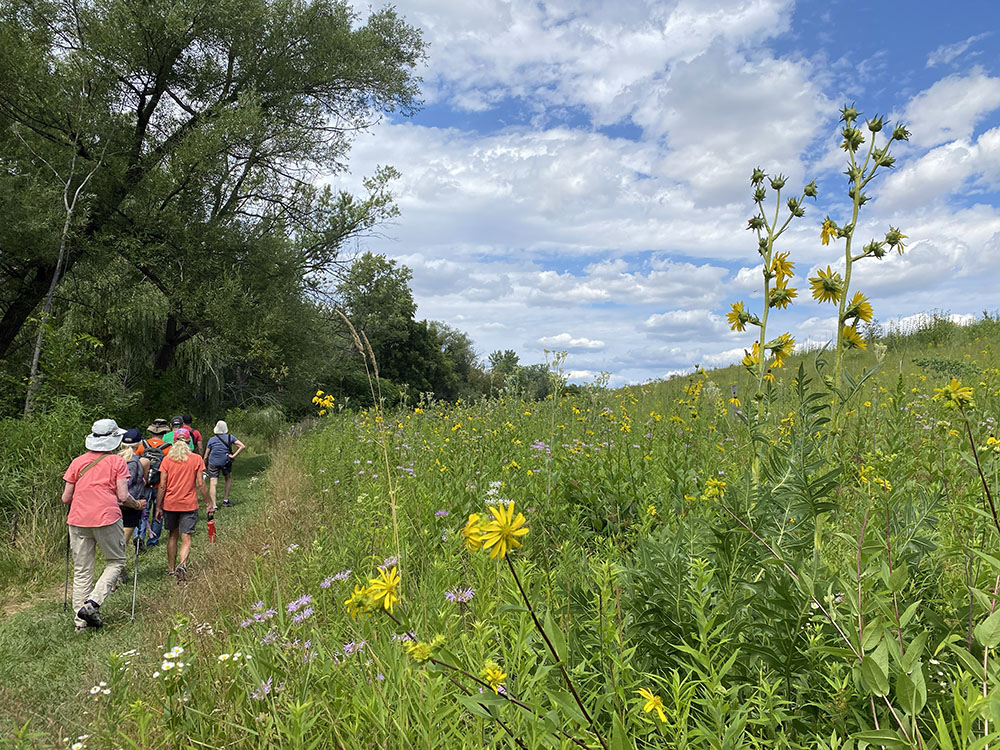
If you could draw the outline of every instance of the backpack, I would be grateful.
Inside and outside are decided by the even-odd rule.
[[[129,493],[133,498],[142,499],[146,486],[146,480],[142,473],[142,468],[140,456],[133,456],[127,463],[129,471],[128,488]]]
[[[160,474],[159,467],[164,458],[163,444],[159,445],[152,445],[145,439],[141,441],[144,449],[141,455],[150,461],[150,467],[149,476],[147,480],[147,486],[157,485],[160,480]]]

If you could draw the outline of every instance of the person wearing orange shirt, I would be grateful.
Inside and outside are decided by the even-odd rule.
[[[196,525],[199,505],[198,494],[206,501],[208,514],[215,513],[215,505],[209,495],[203,476],[205,466],[202,457],[191,451],[186,438],[175,442],[160,466],[160,485],[158,490],[155,517],[169,533],[167,542],[168,574],[176,575],[179,582],[185,581],[187,573],[187,562]],[[178,561],[178,537],[181,541]]]
[[[112,419],[102,419],[93,424],[91,433],[85,440],[86,452],[73,460],[63,475],[66,484],[62,496],[62,502],[69,506],[67,521],[74,564],[73,605],[77,633],[89,626],[97,628],[103,625],[99,610],[125,566],[125,543],[121,506],[142,510],[145,500],[133,498],[128,491],[129,470],[124,459],[113,452],[120,446],[125,431]],[[101,550],[107,564],[96,584],[93,583],[97,546]]]

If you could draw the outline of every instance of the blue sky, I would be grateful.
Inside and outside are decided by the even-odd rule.
[[[881,236],[891,223],[910,237],[906,254],[860,264],[852,287],[868,294],[883,324],[934,310],[964,316],[1000,309],[996,268],[1000,260],[1000,2],[985,0],[905,4],[788,0],[559,1],[509,0],[400,0],[397,11],[424,32],[430,50],[422,71],[425,108],[413,118],[388,118],[355,140],[349,175],[337,184],[352,189],[379,164],[391,164],[403,174],[394,189],[402,216],[358,249],[382,253],[411,268],[419,317],[444,321],[469,333],[483,358],[496,349],[515,349],[525,364],[543,361],[545,349],[569,351],[566,367],[581,382],[608,370],[615,385],[660,378],[699,363],[722,366],[740,358],[751,337],[730,331],[723,318],[733,300],[760,307],[755,238],[743,228],[753,211],[747,180],[754,165],[786,176],[795,190],[815,178],[821,193],[780,242],[795,261],[800,298],[773,319],[803,343],[821,345],[834,331],[833,311],[810,300],[805,277],[843,257],[841,249],[819,243],[819,226],[827,214],[842,222],[847,201],[837,111],[846,102],[908,125],[914,137],[896,149],[896,169],[877,180],[859,226],[866,237]]]

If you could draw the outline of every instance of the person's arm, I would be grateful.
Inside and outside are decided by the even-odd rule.
[[[128,490],[128,477],[124,477],[116,479],[116,493],[119,504],[132,509],[140,509],[143,507],[138,500],[132,497]]]
[[[75,483],[70,482],[66,481],[64,489],[62,495],[62,502],[65,504],[70,505],[72,501],[74,493],[75,487]]]
[[[241,452],[246,448],[245,444],[241,441],[237,439],[233,442],[236,447],[236,451],[228,456],[233,459]]]
[[[216,513],[216,505],[212,500],[206,484],[205,483],[202,471],[196,474],[196,483],[197,489],[206,504],[207,513],[212,514]]]
[[[156,521],[162,521],[163,513],[163,506],[166,487],[166,480],[161,473],[161,479],[160,486],[158,490],[154,516]]]

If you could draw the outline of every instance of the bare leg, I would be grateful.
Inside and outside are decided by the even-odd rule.
[[[177,555],[177,545],[179,533],[179,529],[176,528],[169,531],[167,543],[168,570],[172,573],[175,571]]]
[[[134,531],[135,531],[134,527],[125,527],[124,532],[125,541],[125,545],[127,548],[133,536]]]
[[[209,492],[211,500],[212,505],[215,506],[217,505],[216,501],[216,497],[218,478],[216,477],[209,477]]]
[[[225,476],[225,490],[224,499],[228,500],[230,497],[230,492],[231,488],[232,480],[231,474]]]
[[[184,565],[188,558],[192,541],[192,535],[182,533],[181,535],[179,564]]]

